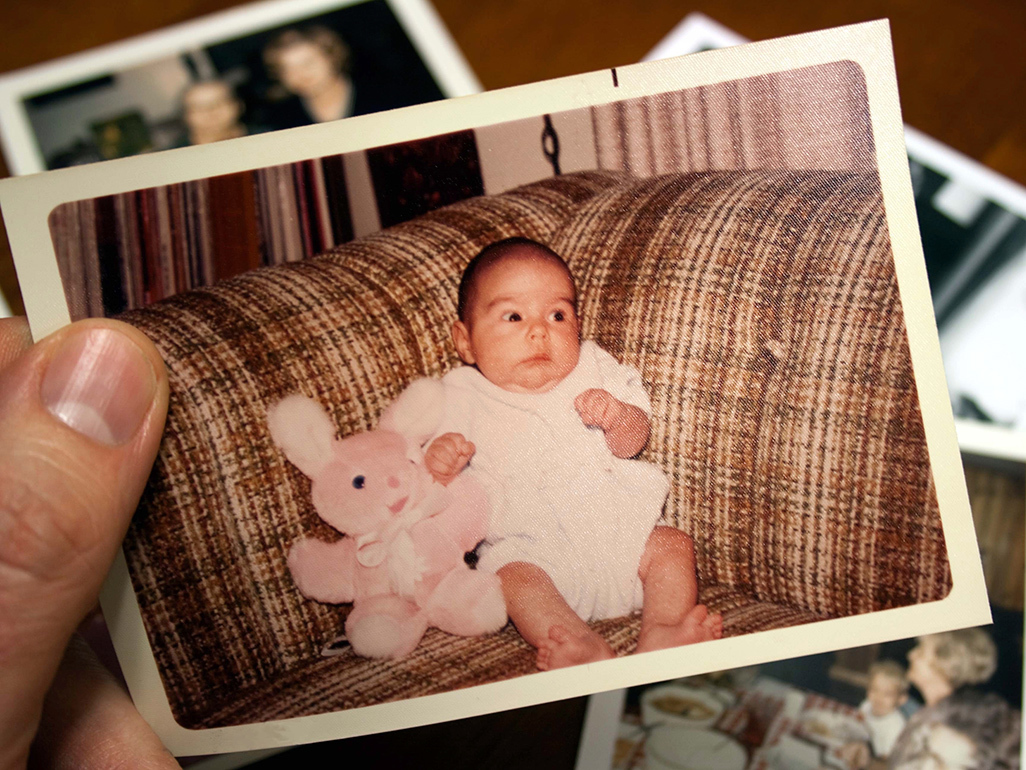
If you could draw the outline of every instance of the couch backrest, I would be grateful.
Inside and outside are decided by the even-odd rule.
[[[951,584],[888,234],[875,175],[822,172],[727,172],[665,176],[615,187],[588,200],[552,245],[569,259],[582,295],[583,333],[641,370],[654,400],[653,434],[645,454],[671,474],[673,489],[665,512],[668,520],[693,534],[702,581],[728,585],[762,601],[793,605],[826,616],[844,616],[942,598]]]
[[[315,260],[262,270],[126,315],[153,338],[168,363],[172,387],[171,410],[160,457],[125,548],[132,576],[173,709],[185,722],[240,688],[270,679],[312,656],[342,629],[342,611],[302,599],[288,574],[284,554],[300,536],[338,537],[313,513],[307,481],[272,444],[266,426],[266,407],[291,392],[310,394],[330,410],[342,435],[370,428],[385,405],[414,377],[440,375],[457,363],[448,338],[460,270],[483,245],[514,234],[548,242],[569,260],[579,285],[585,335],[641,369],[653,395],[653,435],[644,456],[666,469],[673,485],[665,516],[696,536],[701,581],[731,584],[759,600],[787,603],[825,615],[843,615],[940,598],[950,583],[879,194],[873,177],[846,174],[745,172],[681,175],[636,182],[613,174],[587,173],[551,179],[495,197],[469,200],[346,246]]]

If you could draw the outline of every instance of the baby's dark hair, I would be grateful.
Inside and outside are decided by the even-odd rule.
[[[457,313],[460,321],[466,322],[468,311],[472,304],[474,292],[478,278],[483,272],[507,258],[517,250],[525,247],[533,250],[542,256],[556,262],[565,269],[572,282],[573,278],[568,266],[561,256],[546,245],[525,237],[510,237],[490,244],[482,249],[468,264],[464,270],[459,284]]]

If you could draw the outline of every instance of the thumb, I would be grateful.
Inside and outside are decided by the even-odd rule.
[[[43,700],[74,629],[91,609],[142,492],[157,451],[167,407],[167,378],[158,352],[142,333],[123,323],[109,320],[88,320],[68,326],[24,351],[0,372],[0,682],[0,767],[21,766],[38,723]],[[11,327],[0,327],[0,336]]]

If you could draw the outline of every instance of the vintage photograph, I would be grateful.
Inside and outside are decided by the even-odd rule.
[[[136,63],[103,66],[96,59],[112,49],[132,49],[133,40],[42,67],[44,72],[13,73],[0,80],[4,109],[0,112],[9,144],[5,151],[15,173],[71,166],[323,122],[441,99],[478,90],[472,75],[443,28],[409,21],[433,13],[423,0],[337,0],[333,2],[289,2],[243,8],[190,23],[187,36],[180,27],[153,34],[149,54]],[[15,146],[18,135],[29,136],[29,147]]]
[[[965,446],[968,452],[1026,462],[1026,398],[1016,384],[1026,375],[1022,358],[1003,354],[1026,334],[1026,306],[1021,299],[1026,288],[1026,191],[1006,180],[1005,188],[989,189],[980,179],[946,163],[944,155],[932,147],[933,153],[910,153],[910,166],[937,322],[954,414],[960,420],[1002,431],[1009,439],[988,452],[988,445]],[[998,446],[1018,447],[1018,451],[998,452]]]
[[[1022,624],[997,636],[994,629],[971,628],[925,635],[920,638],[699,676],[596,695],[591,706],[576,767],[616,770],[706,770],[825,770],[944,767],[1019,768],[1021,742]]]
[[[593,104],[490,123],[484,115],[443,132],[283,164],[68,200],[48,211],[47,225],[71,317],[118,316],[147,332],[167,363],[172,393],[164,443],[122,552],[139,620],[178,740],[250,727],[238,748],[269,746],[481,713],[469,688],[486,687],[520,705],[715,668],[723,660],[769,660],[789,638],[828,651],[844,640],[901,638],[903,608],[930,626],[985,622],[978,560],[966,508],[938,468],[958,458],[953,436],[937,439],[937,394],[917,377],[940,360],[913,362],[909,329],[925,321],[895,248],[912,219],[887,204],[863,65],[840,54],[835,61],[630,95],[625,84],[646,71],[688,64],[651,65],[593,74]],[[334,732],[292,726],[328,714]],[[888,609],[888,624],[863,622]]]
[[[484,538],[480,563],[542,565],[562,594],[581,594],[576,613],[599,624],[586,641],[628,654],[638,642],[637,572],[656,550],[691,549],[682,593],[701,598],[728,636],[941,599],[951,583],[882,208],[861,72],[841,63],[483,128],[362,153],[375,188],[363,192],[391,228],[338,247],[317,238],[337,222],[319,217],[330,201],[343,209],[346,159],[332,158],[70,204],[51,215],[65,285],[75,297],[73,266],[85,272],[84,315],[125,311],[177,293],[177,278],[215,285],[123,316],[146,331],[164,352],[177,394],[156,479],[126,544],[126,555],[173,706],[185,727],[207,727],[309,714],[392,699],[399,671],[408,697],[532,672],[544,650],[553,658],[593,657],[547,639],[527,636],[486,618],[464,639],[434,630],[396,663],[373,663],[351,645],[322,651],[359,628],[330,597],[360,594],[359,572],[329,578],[361,538],[376,536],[389,519],[356,524],[343,515],[357,499],[317,502],[319,477],[349,452],[331,438],[364,434],[417,377],[441,378],[466,414],[444,413],[419,441],[457,431],[478,446],[469,466],[501,486],[489,493],[491,525],[467,533],[455,565]],[[454,292],[470,260],[497,242],[512,266],[526,260],[539,292],[563,273],[570,340],[538,346],[561,376],[580,380],[571,396],[599,387],[650,413],[647,431],[609,489],[578,468],[595,443],[572,403],[564,407],[581,430],[577,445],[523,446],[542,463],[509,468],[477,424],[492,422],[502,444],[545,427],[516,414],[536,407],[489,392],[535,387],[503,372],[464,383],[456,375],[485,371],[483,352],[458,351],[449,336],[456,319],[469,323],[477,309],[453,310]],[[273,236],[276,223],[299,219],[310,231],[310,261],[294,262]],[[274,195],[287,187],[260,180],[305,178],[322,195],[277,218]],[[577,585],[579,573],[598,575],[624,560],[622,585]],[[547,483],[578,499],[580,522],[564,521]],[[374,487],[373,466],[392,467],[385,448],[367,445],[362,475]],[[616,521],[638,495],[647,497],[635,531]],[[299,457],[315,431],[324,431],[326,455],[315,460]],[[475,288],[485,305],[513,291],[501,283]],[[713,639],[712,623],[695,619],[684,639]],[[517,476],[546,472],[554,479],[537,478],[535,492],[510,487]],[[558,360],[563,343],[571,365],[591,356],[592,379]],[[286,265],[219,282],[231,273],[279,262]],[[567,263],[552,276],[531,265],[536,260]],[[468,586],[467,612],[490,596]],[[501,169],[485,174],[480,157],[502,157]],[[313,399],[309,418],[291,397],[298,392]],[[523,507],[515,516],[497,508],[504,497]],[[419,410],[433,408],[432,397],[416,395]],[[541,540],[537,552],[512,542]],[[317,548],[344,533],[343,546]],[[550,473],[562,454],[570,468]],[[791,121],[787,135],[771,129]]]

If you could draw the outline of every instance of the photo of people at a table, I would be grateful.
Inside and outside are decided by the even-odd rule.
[[[1021,615],[998,611],[996,626],[928,634],[914,639],[726,671],[631,689],[625,692],[623,710],[615,731],[612,764],[613,770],[820,770],[825,767],[852,770],[911,770],[915,768],[1019,768],[1021,713],[1011,705],[1022,703]]]

